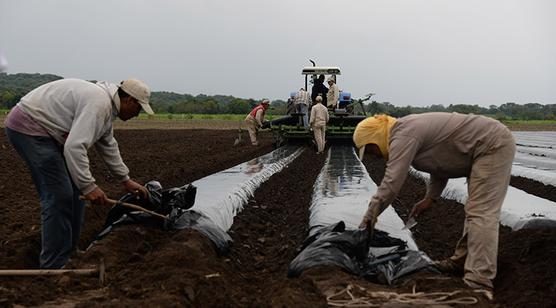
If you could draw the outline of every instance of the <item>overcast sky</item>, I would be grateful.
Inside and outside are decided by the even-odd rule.
[[[290,92],[303,86],[302,67],[311,65],[308,59],[313,59],[320,66],[339,66],[343,72],[338,78],[339,88],[351,92],[356,99],[370,92],[376,93],[375,100],[389,102],[397,106],[427,106],[433,104],[459,104],[499,105],[507,102],[556,104],[556,1],[550,0],[335,0],[172,0],[117,0],[89,1],[67,0],[0,0],[0,49],[8,63],[8,73],[50,73],[62,76],[118,82],[128,77],[143,79],[155,91],[169,91],[192,94],[220,94],[246,98],[286,99]]]

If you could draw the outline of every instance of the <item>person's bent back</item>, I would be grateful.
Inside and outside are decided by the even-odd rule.
[[[112,173],[128,191],[146,196],[148,193],[145,187],[130,179],[129,170],[123,162],[113,133],[112,122],[118,117],[124,121],[137,116],[142,108],[149,114],[154,114],[149,104],[150,90],[143,82],[131,78],[118,85],[105,82],[94,83],[77,79],[64,79],[45,84],[28,93],[10,112],[5,123],[7,137],[27,164],[40,197],[42,228],[42,250],[40,256],[40,267],[45,268],[59,268],[65,265],[72,251],[77,248],[83,217],[84,205],[80,198],[82,194],[94,203],[102,205],[108,202],[108,198],[101,188],[96,185],[90,169],[87,151],[93,145]]]

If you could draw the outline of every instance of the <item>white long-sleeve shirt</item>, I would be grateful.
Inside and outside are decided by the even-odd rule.
[[[93,144],[96,149],[113,174],[121,181],[129,179],[129,170],[122,160],[117,143],[113,135],[112,123],[117,117],[120,107],[120,101],[117,93],[118,85],[100,81],[96,84],[81,79],[63,79],[42,85],[25,95],[18,104],[19,108],[45,129],[56,140],[64,146],[64,157],[70,174],[74,182],[84,195],[96,189],[95,180],[90,171],[87,151]]]
[[[330,106],[336,106],[337,103],[339,99],[339,89],[338,87],[334,82],[330,87],[327,93],[327,105]]]

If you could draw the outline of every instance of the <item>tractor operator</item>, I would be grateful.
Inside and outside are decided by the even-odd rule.
[[[257,138],[258,130],[262,128],[266,111],[270,104],[270,100],[266,99],[262,101],[262,103],[258,105],[246,116],[245,121],[252,145],[257,146],[259,145]]]
[[[500,212],[510,180],[512,164],[516,146],[513,136],[507,127],[495,120],[482,116],[435,112],[411,115],[397,119],[384,115],[369,117],[357,125],[352,139],[362,155],[367,144],[373,156],[386,158],[387,162],[384,177],[376,193],[372,198],[360,227],[365,228],[372,234],[378,216],[393,200],[402,187],[411,165],[418,170],[430,173],[430,179],[424,199],[415,204],[409,216],[416,216],[433,205],[440,196],[449,178],[468,177],[468,198],[464,207],[465,219],[463,234],[456,246],[454,254],[450,258],[434,263],[442,272],[463,273],[463,281],[470,287],[486,291],[492,297],[493,280],[497,270],[498,236]]]
[[[313,104],[316,104],[316,97],[320,95],[323,99],[323,103],[326,107],[327,105],[327,98],[328,88],[324,85],[325,77],[324,75],[320,75],[319,77],[314,80],[314,85],[313,83],[311,97]]]
[[[149,104],[150,90],[147,85],[136,79],[125,80],[120,85],[104,82],[94,83],[78,79],[62,79],[45,84],[29,92],[10,112],[5,121],[6,135],[18,153],[27,164],[40,198],[42,227],[41,234],[41,251],[39,259],[41,268],[54,269],[63,267],[78,244],[84,213],[84,203],[80,199],[81,193],[87,199],[96,204],[102,205],[108,202],[106,194],[96,184],[91,172],[87,151],[93,145],[110,170],[128,191],[147,197],[148,192],[145,187],[130,179],[129,170],[123,161],[119,151],[118,144],[113,135],[112,122],[118,117],[124,121],[138,116],[141,108],[150,114],[154,114]]]

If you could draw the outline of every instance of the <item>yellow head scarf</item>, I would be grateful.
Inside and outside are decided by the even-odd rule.
[[[395,118],[385,115],[374,115],[376,116],[369,117],[359,123],[356,128],[353,135],[353,140],[356,147],[359,148],[368,144],[374,144],[378,146],[384,158],[388,159],[389,144],[389,138],[391,129],[396,122]]]

